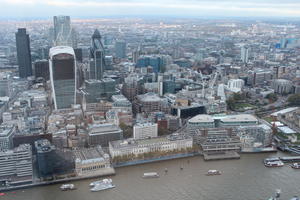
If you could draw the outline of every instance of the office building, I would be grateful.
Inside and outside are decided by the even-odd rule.
[[[248,63],[249,59],[249,47],[248,46],[245,46],[241,47],[241,59],[243,63]]]
[[[192,137],[186,135],[180,134],[173,134],[165,137],[162,137],[146,139],[138,140],[132,139],[113,141],[109,143],[109,152],[112,157],[112,158],[124,156],[130,156],[135,155],[135,156],[153,152],[164,152],[177,151],[186,150],[193,147],[193,141]]]
[[[126,42],[124,41],[116,41],[115,46],[115,56],[118,58],[126,58]]]
[[[190,133],[194,133],[197,129],[204,128],[213,128],[215,127],[215,123],[213,117],[209,115],[200,114],[188,120],[188,124],[187,126],[189,130]]]
[[[12,80],[10,76],[11,75],[5,74],[0,74],[0,97],[6,97],[4,96],[10,97],[10,96],[12,93]]]
[[[237,127],[236,131],[238,136],[239,136],[241,141],[243,150],[254,150],[258,148],[261,148],[268,147],[272,146],[272,128],[264,124],[259,124],[261,125],[257,125],[247,126]]]
[[[162,104],[162,100],[157,94],[153,93],[147,93],[145,94],[136,96],[134,101],[133,104],[134,112],[137,113],[142,113],[149,114],[152,112],[162,111],[161,110]]]
[[[162,56],[152,55],[143,55],[138,58],[136,66],[138,68],[145,68],[149,66],[151,66],[153,68],[153,72],[157,73],[161,71],[161,69],[163,66],[163,61],[161,57]]]
[[[244,86],[244,80],[240,79],[231,79],[228,81],[227,88],[227,89],[233,92],[240,92]]]
[[[71,108],[71,104],[75,104],[76,100],[76,62],[74,50],[70,47],[62,46],[58,46],[50,49],[50,53],[49,55],[50,59],[49,64],[50,72],[50,76],[52,91],[52,95],[54,102],[54,107],[56,110],[59,109]]]
[[[133,138],[136,139],[143,139],[157,137],[158,135],[158,124],[154,123],[138,123],[134,125],[133,130]]]
[[[0,149],[1,151],[6,150],[13,148],[13,138],[15,134],[16,130],[16,127],[13,125],[6,125],[2,124],[0,127]]]
[[[100,145],[103,147],[107,147],[109,142],[112,141],[119,140],[123,139],[123,132],[118,126],[111,124],[93,124],[88,126],[88,141],[89,145],[94,146]]]
[[[16,34],[15,33],[16,39],[17,59],[19,68],[19,74],[20,78],[26,78],[30,76],[32,76],[32,62],[31,58],[30,41],[29,34],[26,33],[26,29],[24,28],[19,28],[17,33]]]
[[[273,76],[272,71],[267,69],[255,69],[254,71],[250,71],[250,72],[247,83],[248,84],[252,86],[256,86],[263,85],[267,84],[272,78]]]
[[[252,125],[256,125],[258,124],[258,120],[255,116],[248,114],[239,114],[237,115],[227,115],[218,119],[217,118],[215,119],[216,121],[217,126],[224,127],[244,126]]]
[[[86,102],[89,103],[95,103],[100,101],[101,100],[105,100],[110,99],[112,95],[116,94],[116,84],[114,80],[110,78],[104,78],[100,80],[90,79],[85,81],[85,94]]]
[[[133,63],[137,63],[139,57],[141,53],[141,51],[137,49],[138,50],[134,50],[132,53],[132,61]]]
[[[130,101],[123,95],[113,95],[111,99],[112,99],[113,103],[113,108],[116,109],[120,109],[125,110],[132,111],[132,105]]]
[[[72,29],[71,25],[70,16],[54,16],[53,20],[54,22],[54,46],[67,46],[75,48],[77,48],[77,38],[76,33],[74,29]]]
[[[292,92],[293,90],[293,85],[292,81],[284,79],[276,79],[272,81],[272,85],[271,83],[273,90],[274,88],[275,93],[282,94],[288,94]]]
[[[49,65],[49,61],[47,60],[39,60],[34,62],[34,66],[35,78],[42,78],[46,81],[48,81],[50,78]]]
[[[54,172],[54,166],[56,161],[55,146],[50,143],[47,139],[43,139],[35,141],[36,157],[37,162],[38,172],[39,177],[43,177],[52,176]]]
[[[100,33],[97,28],[92,36],[90,51],[90,64],[89,79],[93,79],[100,80],[103,78],[103,75],[105,67],[105,62],[104,47],[102,43]]]
[[[4,151],[0,152],[0,179],[2,180],[6,180],[7,184],[14,184],[31,183],[32,181],[33,174],[32,153],[31,146],[27,144],[24,144],[11,150]]]
[[[201,129],[197,130],[195,135],[193,136],[194,138],[195,143],[199,144],[201,146],[205,160],[215,159],[226,158],[238,158],[240,157],[238,153],[241,149],[242,143],[241,145],[240,139],[231,129],[215,128],[211,129]]]
[[[175,93],[176,85],[175,81],[170,80],[167,80],[163,81],[163,94],[165,94],[169,93],[173,94]]]
[[[77,176],[99,176],[110,175],[115,173],[114,169],[111,164],[109,155],[102,150],[101,146],[97,146],[93,148],[88,148],[78,149],[74,151],[75,161],[75,171]]]

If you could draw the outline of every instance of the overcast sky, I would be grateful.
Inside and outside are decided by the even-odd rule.
[[[73,17],[93,17],[126,15],[141,16],[164,16],[162,15],[171,16],[185,17],[222,16],[236,17],[241,16],[246,17],[250,16],[281,17],[300,17],[300,0],[0,0],[0,18],[9,18],[14,17],[18,18],[31,17],[40,17],[47,18],[56,15],[70,15]]]

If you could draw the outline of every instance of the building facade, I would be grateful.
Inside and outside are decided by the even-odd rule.
[[[115,172],[110,162],[110,158],[108,154],[104,153],[100,145],[96,147],[92,148],[77,149],[79,150],[74,151],[75,159],[75,171],[77,176],[97,176],[110,175],[114,173]]]
[[[155,123],[137,123],[139,124],[135,124],[133,128],[133,138],[136,139],[140,139],[153,138],[158,136],[158,125]]]
[[[105,67],[105,62],[104,47],[102,43],[101,38],[102,38],[97,28],[92,36],[90,51],[90,68],[89,77],[90,79],[94,79],[101,80],[103,77],[103,75]]]
[[[0,150],[5,150],[12,149],[13,147],[13,138],[15,134],[16,130],[16,129],[15,125],[1,125],[0,128]]]
[[[32,62],[31,58],[30,41],[29,34],[26,33],[26,29],[24,28],[19,28],[17,33],[15,34],[16,38],[17,58],[18,63],[19,67],[19,74],[20,78],[26,78],[30,76],[32,76]]]
[[[31,146],[27,144],[23,144],[25,145],[20,145],[20,146],[11,150],[0,152],[0,179],[7,179],[8,182],[32,182],[33,170],[32,157],[32,153]]]
[[[161,152],[165,152],[177,150],[186,150],[193,147],[193,141],[192,137],[189,136],[176,134],[172,134],[165,137],[161,137],[148,139],[138,140],[131,139],[115,141],[109,143],[109,151],[112,158],[119,156],[137,155],[154,152],[161,151]]]
[[[75,54],[73,48],[65,46],[58,46],[50,49],[49,57],[50,57],[49,65],[50,71],[50,77],[52,90],[52,94],[54,102],[54,107],[56,110],[59,109],[71,108],[71,105],[76,103],[76,63]]]
[[[89,145],[94,146],[100,145],[103,147],[107,147],[110,141],[120,140],[123,139],[123,132],[118,126],[111,124],[93,124],[89,126],[88,131],[88,141]]]
[[[126,58],[126,42],[124,41],[116,41],[115,46],[115,56],[118,58]]]
[[[46,81],[50,80],[49,63],[49,61],[47,60],[39,60],[34,62],[34,66],[35,78],[37,78],[41,77]]]

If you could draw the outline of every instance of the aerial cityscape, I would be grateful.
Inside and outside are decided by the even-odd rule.
[[[0,18],[0,198],[7,199],[125,199],[153,199],[216,200],[220,199],[271,200],[299,200],[300,156],[300,24],[297,18],[278,19],[274,18],[216,17],[198,18],[191,12],[188,18],[167,16],[157,17],[144,16],[114,17],[75,17],[66,14],[48,15],[22,19],[7,17]],[[77,6],[81,1],[66,1],[66,6]],[[296,14],[286,6],[282,12]],[[112,5],[133,6],[113,1]],[[102,6],[92,1],[89,6]],[[96,15],[92,9],[89,16]]]

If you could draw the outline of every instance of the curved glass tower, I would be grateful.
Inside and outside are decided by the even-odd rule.
[[[104,57],[105,57],[104,52],[104,47],[102,43],[101,38],[100,32],[96,29],[92,37],[91,43],[90,54],[90,59],[91,57],[90,64],[90,79],[94,79],[101,80],[103,77],[104,70],[105,66],[105,62]]]
[[[54,103],[55,110],[60,109],[71,108],[71,105],[76,103],[76,61],[75,54],[73,48],[65,46],[58,46],[50,49],[49,57],[50,57],[49,63],[52,92]]]

